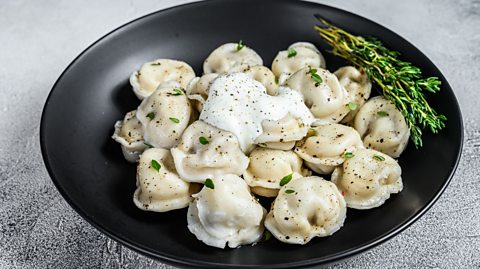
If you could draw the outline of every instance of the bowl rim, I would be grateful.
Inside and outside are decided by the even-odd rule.
[[[115,241],[120,243],[128,248],[148,257],[176,266],[198,268],[202,268],[206,267],[213,268],[292,268],[311,267],[309,266],[331,264],[354,256],[381,244],[389,240],[403,231],[411,225],[427,212],[443,193],[450,183],[458,167],[462,155],[464,140],[464,126],[462,113],[457,99],[452,88],[439,68],[420,50],[410,42],[395,32],[383,26],[376,22],[355,13],[339,8],[319,3],[302,0],[264,0],[264,2],[274,3],[283,2],[299,5],[309,5],[334,10],[365,21],[393,34],[397,38],[402,40],[417,50],[426,60],[428,64],[434,66],[439,72],[439,78],[444,81],[447,87],[451,90],[455,108],[456,108],[459,114],[460,136],[460,141],[455,162],[447,179],[431,199],[414,215],[377,238],[367,242],[353,249],[347,250],[319,258],[270,265],[252,264],[245,265],[200,261],[188,258],[179,259],[166,253],[160,253],[149,250],[138,243],[111,232],[108,228],[104,227],[73,201],[67,194],[59,182],[51,165],[47,151],[45,128],[47,109],[52,96],[62,78],[67,74],[74,64],[94,47],[102,41],[115,35],[120,34],[123,29],[149,17],[179,8],[191,7],[201,5],[218,4],[226,0],[214,0],[198,1],[196,1],[173,6],[155,11],[139,17],[123,24],[110,31],[99,38],[87,47],[70,62],[55,82],[52,87],[46,99],[45,104],[42,110],[39,135],[42,157],[49,176],[57,189],[62,196],[73,209],[86,221],[102,233]],[[230,2],[244,2],[255,3],[257,0],[227,0]]]

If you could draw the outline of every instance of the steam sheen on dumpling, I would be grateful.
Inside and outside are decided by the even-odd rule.
[[[233,68],[239,68],[251,66],[263,65],[263,61],[261,57],[252,49],[247,46],[236,43],[226,43],[215,49],[207,58],[204,62],[203,67],[204,74],[215,73],[222,74],[227,72]]]
[[[172,157],[168,149],[152,148],[146,150],[141,156],[137,168],[137,188],[134,193],[133,200],[136,206],[140,209],[148,211],[163,212],[169,211],[186,207],[192,199],[191,194],[197,191],[197,185],[183,181],[176,172]],[[158,164],[158,166],[154,165],[153,163]]]
[[[127,113],[122,121],[117,121],[115,124],[115,129],[114,133],[112,137],[115,141],[121,144],[122,152],[126,160],[130,162],[135,162],[138,160],[139,156],[147,147],[144,140],[143,135],[143,128],[141,124],[136,117],[136,110]]]
[[[317,120],[317,123],[321,124],[328,123],[335,123],[339,122],[349,113],[350,109],[348,108],[349,98],[348,94],[340,84],[336,76],[331,73],[327,70],[319,68],[305,67],[294,73],[284,84],[288,87],[299,92],[303,95],[305,103]],[[314,74],[318,75],[321,79],[321,83],[313,79]]]
[[[346,216],[346,204],[342,195],[334,184],[319,177],[314,176],[294,179],[282,187],[273,203],[269,212],[265,220],[265,227],[281,242],[293,244],[305,244],[315,237],[323,237],[331,235],[342,227]]]
[[[403,189],[403,185],[401,175],[401,168],[394,159],[387,155],[377,151],[369,149],[359,149],[352,158],[346,160],[343,165],[336,168],[333,173],[331,179],[343,193],[348,207],[358,209],[369,209],[377,207],[383,204],[389,198],[391,194],[398,193]]]
[[[212,186],[208,187],[204,186],[202,190],[198,193],[193,195],[194,199],[188,209],[187,222],[188,220],[188,228],[196,237],[207,245],[219,248],[224,248],[227,244],[231,249],[242,245],[255,243],[261,238],[264,229],[263,222],[266,211],[250,193],[248,186],[243,179],[235,175],[225,174],[211,179]]]
[[[309,174],[308,170],[302,168],[302,159],[297,156],[294,152],[257,147],[251,152],[249,157],[250,161],[249,165],[243,176],[245,180],[250,187],[252,192],[261,196],[269,197],[273,197],[277,196],[280,185],[280,181],[285,177],[293,177],[291,178],[301,177]]]
[[[147,98],[143,100],[139,107],[136,114],[144,129],[144,136],[145,142],[155,147],[159,147],[169,149],[177,143],[189,122],[191,114],[191,105],[184,92],[180,89],[180,85],[175,82],[169,82],[159,86],[158,89]]]
[[[130,83],[136,96],[141,100],[147,97],[155,91],[160,84],[171,81],[174,81],[180,84],[180,87],[185,88],[191,79],[195,78],[195,74],[192,68],[186,63],[182,61],[167,59],[160,59],[150,62],[144,63],[139,70],[134,72],[130,77]]]
[[[354,127],[359,133],[363,140],[365,147],[380,151],[394,158],[398,158],[406,147],[410,136],[410,131],[403,115],[396,107],[394,103],[380,96],[372,98],[360,109],[355,118]]]
[[[363,69],[358,69],[352,66],[346,66],[340,68],[334,73],[337,77],[339,81],[341,86],[346,90],[350,98],[350,103],[351,101],[357,107],[353,110],[352,110],[342,119],[342,123],[348,123],[352,122],[355,116],[358,111],[365,103],[369,99],[371,91],[372,85],[366,73]]]
[[[171,150],[175,163],[176,168],[180,176],[185,180],[191,182],[203,182],[208,178],[213,178],[220,175],[229,174],[242,175],[247,168],[249,161],[248,157],[242,152],[239,146],[238,139],[231,133],[212,126],[202,121],[196,121],[187,128],[184,133],[179,144]]]
[[[347,126],[339,124],[327,124],[311,128],[306,138],[297,144],[295,151],[305,162],[307,167],[320,174],[328,174],[332,172],[336,166],[343,164],[344,160],[360,148],[364,148],[360,137],[356,130]]]

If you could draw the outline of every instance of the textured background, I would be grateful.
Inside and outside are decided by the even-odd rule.
[[[107,238],[81,218],[67,205],[53,185],[44,167],[39,146],[39,122],[43,104],[54,82],[71,60],[85,48],[104,34],[120,25],[145,14],[189,1],[153,0],[133,1],[79,1],[38,1],[2,0],[0,4],[0,252],[0,268],[43,268],[47,267],[70,268],[165,268],[170,267],[137,254]],[[465,141],[462,159],[452,182],[438,202],[418,221],[398,236],[384,244],[344,262],[337,264],[338,268],[393,268],[406,267],[429,268],[480,268],[480,179],[478,174],[480,143],[480,92],[478,80],[480,76],[480,0],[402,1],[331,1],[320,1],[367,17],[393,30],[417,46],[441,69],[455,91],[463,111],[465,127]]]

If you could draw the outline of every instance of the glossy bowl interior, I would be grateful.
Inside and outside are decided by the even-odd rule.
[[[60,77],[50,93],[43,112],[40,132],[43,157],[51,178],[63,196],[78,213],[105,234],[139,252],[178,266],[193,267],[238,267],[287,268],[328,263],[355,254],[389,239],[412,223],[432,205],[446,187],[458,163],[463,139],[462,120],[455,96],[447,81],[430,60],[411,44],[396,34],[369,20],[338,9],[308,2],[290,1],[217,0],[180,6],[151,14],[120,27],[97,41],[76,58]],[[438,76],[443,82],[441,93],[427,97],[432,105],[448,118],[446,129],[436,136],[426,132],[424,136],[424,147],[418,150],[411,144],[399,160],[403,171],[404,191],[394,196],[379,208],[366,211],[348,210],[345,226],[331,237],[315,239],[305,246],[283,244],[273,240],[253,246],[222,250],[206,246],[192,235],[186,227],[186,209],[162,214],[141,211],[133,205],[132,196],[135,186],[135,165],[127,163],[123,158],[120,147],[110,137],[113,132],[113,124],[127,112],[136,108],[139,102],[132,92],[128,81],[129,75],[143,63],[158,58],[176,58],[187,62],[200,74],[203,61],[213,49],[223,43],[242,40],[260,54],[268,67],[277,52],[295,41],[308,41],[317,45],[325,55],[328,69],[332,71],[346,63],[326,52],[327,48],[313,28],[316,23],[315,12],[353,33],[378,36],[388,47],[402,52],[403,58],[422,68],[426,76]]]

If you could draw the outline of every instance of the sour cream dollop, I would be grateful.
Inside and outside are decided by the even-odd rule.
[[[300,119],[305,125],[309,126],[315,121],[314,117],[304,103],[302,95],[298,92],[294,91],[287,87],[279,87],[277,96],[272,96],[268,95],[264,86],[260,83],[254,80],[242,73],[233,73],[219,76],[210,87],[208,97],[204,104],[203,109],[200,115],[200,119],[209,124],[232,133],[238,138],[241,149],[245,152],[251,150],[254,144],[254,140],[263,133],[262,125],[262,121],[267,120],[277,121],[283,118],[289,113],[294,117]]]

